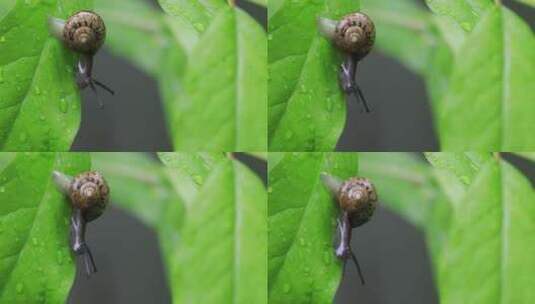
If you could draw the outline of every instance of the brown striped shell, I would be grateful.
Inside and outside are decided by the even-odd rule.
[[[343,183],[338,192],[338,196],[340,208],[349,214],[352,227],[357,227],[369,221],[375,210],[377,203],[378,196],[375,187],[367,178],[355,177],[347,180]]]
[[[333,41],[338,48],[348,53],[357,55],[359,60],[366,56],[371,50],[375,41],[375,26],[370,17],[363,13],[357,12],[345,16],[340,20],[336,26]]]
[[[75,176],[70,186],[69,193],[72,204],[77,208],[81,209],[84,215],[84,217],[87,221],[91,221],[101,215],[105,209],[109,199],[109,188],[104,178],[99,172],[93,171],[88,171]]]
[[[106,31],[104,22],[100,16],[93,12],[89,11],[80,11],[69,17],[65,24],[63,32],[63,39],[67,46],[69,48],[78,53],[91,54],[95,54],[105,41]]]

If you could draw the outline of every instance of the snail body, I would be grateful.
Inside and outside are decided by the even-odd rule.
[[[361,12],[356,12],[346,15],[338,21],[322,17],[318,18],[318,28],[321,34],[331,41],[331,43],[345,55],[345,60],[342,64],[340,70],[339,79],[342,90],[351,98],[355,98],[363,103],[364,109],[369,114],[370,109],[366,100],[361,90],[356,81],[356,76],[358,64],[361,60],[369,54],[372,49],[375,42],[376,31],[375,26],[371,18],[367,15]]]
[[[364,279],[357,259],[352,250],[350,245],[352,232],[352,228],[359,227],[370,220],[376,208],[378,196],[375,188],[371,181],[366,178],[360,177],[355,177],[342,181],[335,177],[322,172],[321,179],[325,185],[337,199],[337,205],[341,211],[338,221],[338,229],[340,237],[340,242],[336,248],[335,252],[337,257],[345,261],[351,257],[357,268],[362,284],[364,284]]]
[[[97,95],[95,85],[98,85],[113,95],[115,93],[110,88],[93,78],[92,74],[93,58],[105,41],[106,33],[106,29],[104,21],[99,15],[91,11],[84,10],[75,13],[66,20],[50,17],[48,22],[50,31],[57,39],[61,40],[68,49],[80,54],[79,60],[76,66],[76,75],[78,87],[83,89],[89,86]],[[103,103],[99,101],[99,107],[103,107]]]
[[[91,221],[99,217],[104,211],[108,203],[110,190],[104,178],[100,173],[93,171],[85,172],[73,177],[62,173],[58,171],[53,171],[53,179],[61,192],[65,195],[69,197],[72,209],[71,222],[71,245],[73,252],[77,255],[83,256],[86,267],[86,273],[89,275],[96,272],[96,267],[90,250],[85,241],[86,224]]]

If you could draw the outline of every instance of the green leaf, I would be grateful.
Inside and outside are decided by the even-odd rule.
[[[451,211],[450,203],[439,187],[434,176],[433,168],[412,154],[404,153],[359,153],[359,175],[369,178],[374,184],[379,194],[379,201],[387,208],[392,210],[425,232],[427,242],[432,255],[435,266],[446,241]]]
[[[249,16],[237,8],[228,8],[219,11],[194,48],[188,60],[188,64],[184,73],[181,94],[174,100],[171,111],[171,128],[175,149],[179,150],[228,151],[266,151],[266,60],[266,42],[264,30]]]
[[[264,6],[266,6],[268,1],[266,0],[247,0],[247,1],[258,5],[266,7]]]
[[[515,153],[515,154],[524,158],[535,162],[535,152],[523,152],[519,153]]]
[[[173,163],[177,166],[171,168],[176,171],[191,170],[204,173],[202,178],[197,178],[198,187],[195,195],[187,206],[182,231],[181,246],[174,252],[174,266],[171,270],[173,285],[173,303],[267,303],[266,291],[267,281],[266,256],[267,252],[266,209],[266,191],[259,178],[246,167],[237,161],[226,159],[216,162],[213,168],[208,171],[201,167],[184,163],[183,159],[178,161],[168,160],[174,156],[166,154],[162,158],[168,158],[165,163]]]
[[[521,3],[523,3],[527,5],[529,5],[533,7],[535,7],[535,0],[515,0]]]
[[[90,162],[88,155],[72,153],[17,153],[0,172],[0,303],[65,303],[75,276],[75,268],[69,244],[69,232],[70,202],[57,189],[52,180],[52,171],[57,170],[72,175],[89,170]]]
[[[506,162],[488,155],[479,159],[477,166],[472,165],[473,155],[457,153],[454,158],[461,161],[451,162],[452,153],[431,154],[435,166],[451,172],[466,186],[466,191],[456,204],[450,225],[449,240],[442,259],[439,280],[441,302],[448,303],[462,302],[477,303],[529,303],[535,301],[535,292],[528,287],[532,285],[531,271],[535,266],[535,244],[532,232],[535,228],[535,193],[528,179]]]
[[[77,10],[90,8],[91,1],[87,0],[68,1],[64,0],[54,0],[50,1],[19,1],[0,19],[0,149],[6,151],[62,151],[69,150],[80,123],[80,101],[78,89],[73,78],[74,54],[63,47],[62,43],[48,33],[47,18],[51,16],[64,19]]]
[[[358,170],[358,157],[356,153],[269,153],[268,224],[269,251],[268,256],[269,275],[268,279],[269,303],[332,303],[341,277],[342,263],[334,255],[333,239],[338,209],[331,195],[320,180],[320,173],[325,172],[343,179],[356,175]]]
[[[268,83],[269,143],[269,151],[333,151],[345,123],[345,100],[338,85],[338,70],[342,59],[337,50],[317,31],[316,20],[319,16],[337,18],[359,9],[359,1],[349,0],[319,1],[313,2],[301,0],[283,2],[274,14],[269,13],[268,30],[268,57],[269,79]]]
[[[493,1],[489,0],[426,0],[427,5],[437,14],[447,16],[454,20],[467,32],[471,31],[485,13],[485,11],[493,5]]]
[[[370,16],[376,26],[376,42],[375,46],[381,51],[397,59],[417,73],[421,73],[427,69],[427,65],[432,54],[433,48],[441,39],[434,30],[432,15],[412,0],[402,0],[393,2],[388,0],[361,0],[361,7],[363,12]]]
[[[269,152],[248,152],[246,153],[261,160],[267,161],[268,153]]]
[[[535,115],[535,106],[530,88],[535,76],[535,41],[533,33],[527,24],[505,7],[496,7],[488,12],[470,34],[461,48],[453,70],[448,93],[440,108],[439,124],[441,148],[447,150],[523,151],[535,148],[535,139],[532,135],[531,128],[532,119]]]
[[[152,75],[157,75],[162,65],[162,60],[172,39],[171,34],[165,22],[165,16],[161,10],[157,10],[146,1],[134,0],[117,0],[113,1],[103,0],[95,0],[95,9],[102,17],[106,22],[107,29],[106,46],[113,52],[124,57],[139,66],[146,72]]]

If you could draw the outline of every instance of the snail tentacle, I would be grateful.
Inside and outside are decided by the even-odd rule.
[[[65,24],[65,20],[53,17],[49,17],[48,19],[48,23],[49,31],[54,37],[60,40],[62,40],[63,36],[63,32]]]
[[[73,177],[65,174],[58,171],[53,171],[52,174],[53,180],[57,186],[60,191],[61,192],[66,195],[68,195],[70,190],[70,187],[72,183],[73,179]]]

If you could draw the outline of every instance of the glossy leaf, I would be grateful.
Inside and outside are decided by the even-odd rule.
[[[493,6],[493,1],[489,0],[426,0],[427,5],[438,15],[444,15],[449,17],[456,21],[465,31],[471,31],[479,21],[479,20],[485,13],[485,11]]]
[[[359,1],[351,0],[319,1],[314,2],[299,0],[281,2],[279,7],[272,6],[268,9],[276,9],[275,13],[268,12],[268,59],[269,79],[268,83],[269,151],[333,151],[345,123],[345,99],[340,90],[338,83],[338,72],[342,59],[338,51],[323,37],[319,34],[316,25],[316,19],[320,17],[339,18],[347,13],[359,10]]]
[[[268,279],[269,303],[331,303],[333,299],[341,277],[342,263],[336,258],[333,247],[336,221],[338,210],[331,194],[321,182],[320,173],[324,172],[343,179],[357,175],[358,167],[358,158],[356,153],[269,153],[268,160],[269,171],[268,206],[269,247],[268,258],[269,274]]]
[[[146,1],[138,0],[116,0],[112,1],[104,0],[94,0],[95,4],[95,9],[102,17],[106,22],[107,30],[106,47],[115,53],[126,58],[143,69],[146,72],[152,75],[158,75],[166,51],[173,38],[165,19],[165,15],[161,11],[156,9]]]
[[[459,51],[460,55],[455,63],[448,93],[440,109],[439,125],[442,149],[447,150],[467,150],[518,151],[529,150],[535,146],[535,139],[531,133],[531,119],[535,114],[535,105],[532,101],[532,93],[529,88],[535,75],[535,39],[531,29],[516,15],[504,7],[495,7],[488,12],[474,29]]]
[[[69,201],[57,189],[52,180],[52,170],[58,170],[67,174],[74,175],[90,169],[90,161],[88,155],[72,153],[19,153],[10,157],[10,161],[0,168],[0,303],[65,303],[76,273],[69,243],[69,221],[71,210]]]
[[[173,303],[267,303],[266,289],[267,283],[266,254],[267,254],[266,193],[261,181],[247,168],[237,161],[226,159],[216,162],[213,168],[207,171],[205,166],[191,165],[179,160],[172,160],[173,156],[167,154],[162,156],[168,164],[174,163],[171,168],[178,171],[195,172],[193,180],[198,185],[197,192],[187,205],[182,231],[181,245],[174,253],[173,260],[174,266],[171,270],[173,285]]]
[[[506,162],[488,155],[479,154],[476,167],[473,156],[460,153],[454,155],[458,161],[450,162],[451,154],[429,154],[434,165],[455,175],[466,187],[466,192],[457,204],[451,219],[448,243],[443,255],[439,275],[439,285],[441,301],[447,303],[461,302],[480,303],[529,303],[535,301],[535,293],[532,288],[532,270],[535,266],[535,238],[531,232],[535,229],[535,192],[528,179]]]
[[[261,6],[266,6],[268,1],[266,0],[246,0],[252,3],[254,3]]]
[[[177,150],[229,151],[264,151],[266,146],[266,95],[266,42],[264,30],[249,16],[237,8],[229,8],[220,11],[192,51],[183,79],[183,89],[173,104],[171,127],[173,140]]]
[[[91,9],[91,1],[87,0],[68,1],[64,0],[55,0],[51,1],[19,1],[6,12],[0,21],[0,149],[6,151],[68,151],[77,132],[80,120],[80,101],[78,89],[75,83],[73,68],[76,56],[48,33],[47,18],[51,16],[64,18],[81,9]]]
[[[530,160],[535,162],[535,152],[524,152],[520,153],[514,153],[522,157]]]
[[[535,0],[516,0],[519,2],[523,3],[527,5],[529,5],[533,7],[535,7]]]

